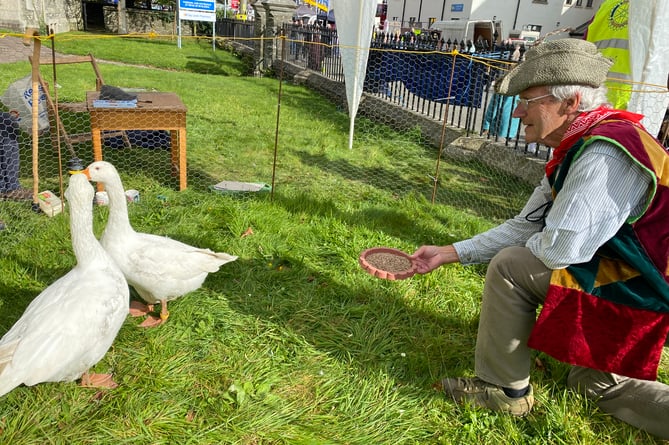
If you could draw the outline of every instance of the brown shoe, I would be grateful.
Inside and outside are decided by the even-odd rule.
[[[534,403],[533,390],[530,384],[528,392],[525,396],[517,398],[507,397],[501,387],[493,385],[475,377],[476,378],[446,378],[435,384],[434,388],[441,391],[458,403],[470,403],[475,406],[492,410],[505,412],[517,416],[526,416],[531,410]]]
[[[19,188],[17,189],[0,193],[0,200],[23,201],[29,201],[33,199],[33,193],[31,190],[23,188]]]

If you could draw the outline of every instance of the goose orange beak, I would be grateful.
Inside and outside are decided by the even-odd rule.
[[[89,181],[91,180],[90,173],[87,167],[83,170],[77,171],[73,173],[77,173],[81,173],[85,175]],[[71,173],[72,173],[74,172],[70,172]]]

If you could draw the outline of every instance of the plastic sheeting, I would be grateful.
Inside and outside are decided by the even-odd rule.
[[[369,56],[367,76],[364,87],[367,92],[377,93],[387,90],[387,85],[392,82],[401,81],[410,93],[427,100],[455,105],[480,108],[482,104],[482,99],[486,85],[486,74],[487,66],[482,63],[476,63],[472,58],[458,57],[454,58],[451,54],[417,53],[404,53],[388,50],[373,50]]]
[[[666,88],[669,74],[669,20],[669,0],[629,1],[629,39],[633,81],[654,85]],[[645,87],[641,89],[635,88],[628,104],[628,110],[645,115],[642,123],[651,134],[658,135],[669,101],[669,93],[660,91],[658,87]]]

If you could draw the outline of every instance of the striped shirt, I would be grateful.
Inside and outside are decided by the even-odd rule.
[[[503,248],[511,246],[525,246],[550,269],[561,269],[570,265],[589,261],[599,247],[612,238],[629,217],[638,217],[644,210],[651,197],[652,174],[631,160],[630,156],[614,145],[604,141],[595,141],[573,162],[562,188],[553,203],[550,184],[545,176],[536,188],[519,214],[498,226],[471,238],[453,244],[462,264],[486,263]],[[541,218],[543,211],[550,205],[545,221]]]

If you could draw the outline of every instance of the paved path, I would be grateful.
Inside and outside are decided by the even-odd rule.
[[[21,61],[28,61],[28,57],[33,55],[33,44],[25,45],[22,38],[18,37],[0,34],[0,63],[11,63]],[[52,55],[51,42],[43,39],[40,54],[40,59],[45,60],[51,60]]]

